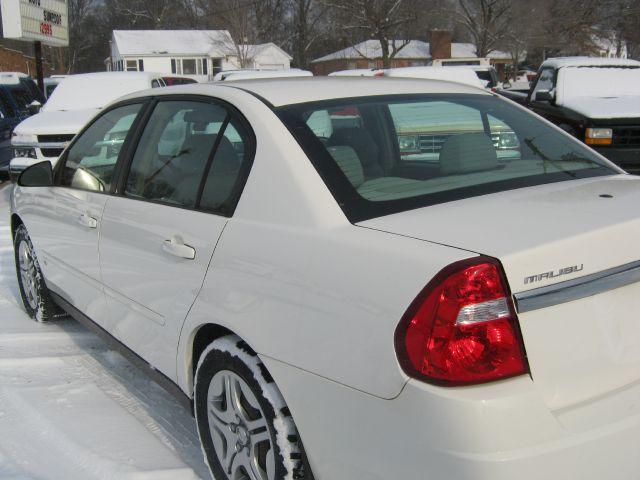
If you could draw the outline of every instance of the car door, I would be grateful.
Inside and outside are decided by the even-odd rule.
[[[102,219],[100,246],[101,269],[110,316],[108,331],[167,376],[175,379],[176,365],[176,347],[183,322],[200,289],[218,240],[235,206],[239,187],[247,173],[251,141],[248,127],[226,107],[216,103],[187,99],[164,99],[156,104],[142,133],[121,188],[121,195],[110,197],[107,201]]]
[[[106,304],[101,283],[98,255],[98,244],[101,217],[107,197],[113,185],[117,161],[128,133],[141,109],[142,103],[133,103],[115,108],[105,113],[93,122],[75,141],[64,155],[55,173],[55,185],[40,193],[38,204],[28,215],[28,226],[37,242],[36,248],[44,264],[43,268],[49,287],[99,324],[103,325],[106,319]]]

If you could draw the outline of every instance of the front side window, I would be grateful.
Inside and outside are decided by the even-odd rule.
[[[61,186],[93,191],[108,192],[114,179],[115,166],[119,155],[126,138],[141,108],[141,104],[132,104],[110,110],[98,119],[77,139],[67,153],[59,173],[57,185]]]
[[[282,107],[278,113],[312,161],[349,218],[359,220],[434,204],[510,189],[564,180],[617,173],[584,145],[567,137],[542,121],[503,100],[486,95],[413,95],[365,98],[349,102],[333,101]]]
[[[158,103],[144,131],[133,159],[126,183],[125,194],[132,197],[188,208],[200,208],[211,211],[222,209],[234,192],[234,187],[245,163],[246,134],[224,107],[208,103],[189,101],[164,101]]]
[[[555,79],[556,77],[555,70],[551,68],[544,68],[540,73],[540,75],[535,87],[532,98],[535,99],[535,94],[541,91],[547,91],[551,92],[555,87]]]

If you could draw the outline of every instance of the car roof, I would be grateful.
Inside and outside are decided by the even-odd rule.
[[[640,62],[630,59],[612,58],[590,57],[560,57],[558,58],[550,58],[543,62],[542,67],[563,68],[561,67],[602,66],[621,66],[640,67]]]
[[[305,77],[299,78],[240,80],[228,83],[222,82],[214,84],[195,84],[148,90],[125,96],[123,99],[173,94],[214,95],[222,88],[240,89],[264,100],[275,107],[335,99],[408,94],[462,94],[491,95],[482,89],[459,83],[447,81],[406,78],[364,77]]]

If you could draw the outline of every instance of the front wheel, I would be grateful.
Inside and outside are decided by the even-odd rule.
[[[195,411],[198,430],[207,462],[215,480],[291,480],[296,479],[313,480],[313,476],[303,460],[303,450],[294,422],[279,390],[256,354],[238,337],[230,335],[214,341],[200,357],[195,377]]]
[[[28,315],[35,320],[42,322],[48,321],[54,319],[56,315],[57,309],[49,294],[35,252],[33,245],[24,225],[20,225],[16,228],[14,239],[15,262],[19,287],[23,304]]]

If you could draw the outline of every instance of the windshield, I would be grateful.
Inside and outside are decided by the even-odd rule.
[[[305,104],[279,108],[278,113],[312,161],[347,215],[353,222],[419,207],[505,190],[585,177],[618,173],[588,148],[522,109],[494,96],[474,95],[411,95],[368,98]]]

